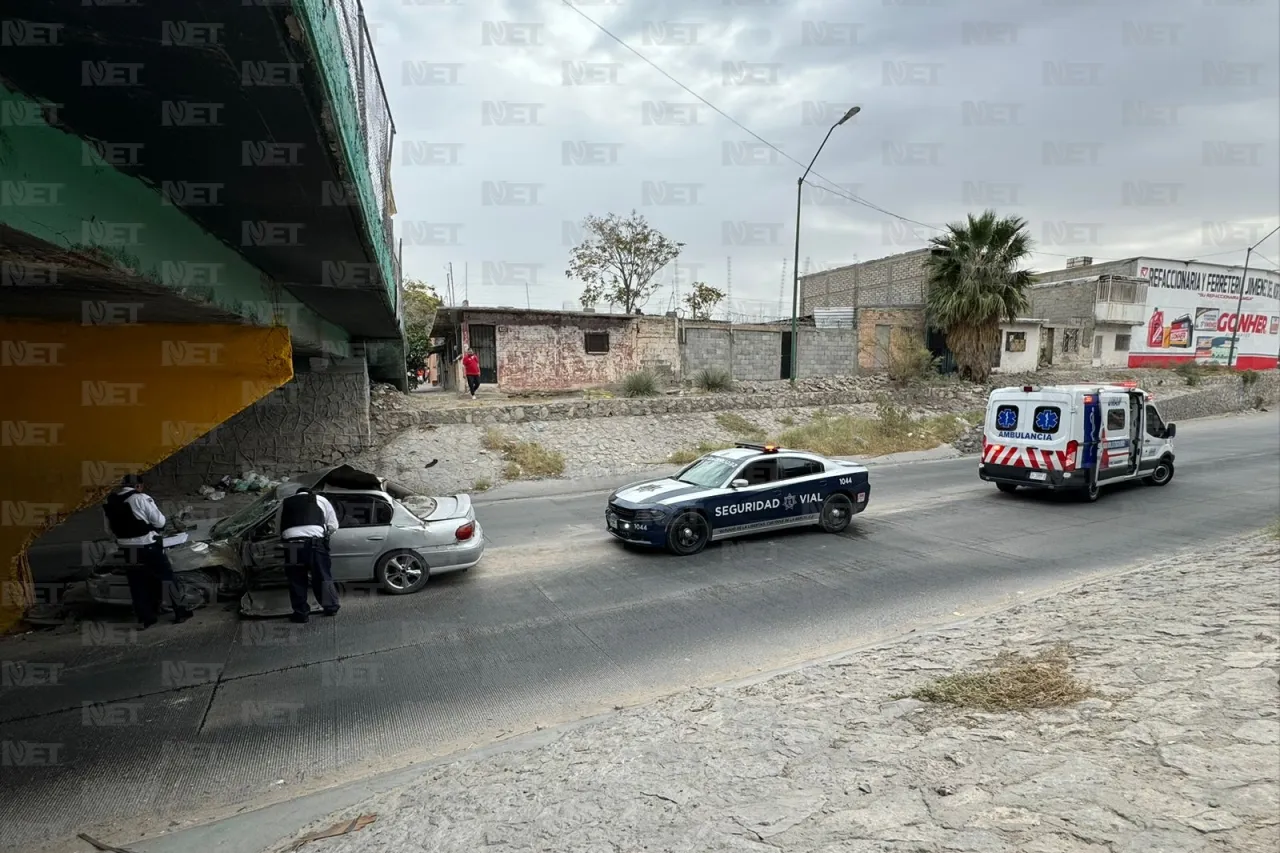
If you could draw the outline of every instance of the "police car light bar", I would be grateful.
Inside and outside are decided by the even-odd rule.
[[[775,453],[779,450],[778,446],[770,444],[766,445],[751,443],[738,442],[734,445],[739,448],[758,450],[767,453]]]

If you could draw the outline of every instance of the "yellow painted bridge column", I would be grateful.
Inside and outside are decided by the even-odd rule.
[[[34,589],[22,555],[29,544],[63,517],[99,502],[125,473],[145,471],[292,379],[291,346],[288,329],[225,325],[98,325],[0,321],[0,548],[0,633],[12,631],[30,604]]]

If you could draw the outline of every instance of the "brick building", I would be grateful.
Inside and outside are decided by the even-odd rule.
[[[938,351],[942,345],[939,336],[930,334],[926,328],[924,307],[927,277],[924,265],[932,250],[922,249],[823,271],[800,277],[800,314],[809,315],[816,309],[849,307],[854,309],[858,346],[858,367],[863,370],[884,370],[888,365],[888,355],[898,340],[915,339]]]
[[[482,384],[493,385],[505,393],[572,390],[616,384],[635,370],[649,369],[672,381],[688,380],[705,368],[723,369],[740,381],[770,381],[789,377],[790,324],[738,325],[712,321],[689,321],[673,316],[651,316],[504,308],[450,307],[439,310],[432,334],[446,339],[444,361],[453,368],[443,371],[444,388],[460,388],[463,384],[455,359],[464,347],[471,346],[480,358]],[[809,318],[799,326],[798,378],[856,374],[858,342],[855,328],[817,328]]]

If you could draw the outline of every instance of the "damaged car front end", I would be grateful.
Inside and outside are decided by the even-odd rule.
[[[340,525],[329,541],[334,580],[340,585],[366,585],[392,595],[411,594],[423,588],[430,577],[471,568],[480,561],[486,544],[468,495],[440,497],[421,496],[376,475],[343,465],[299,475],[269,490],[244,508],[212,525],[192,526],[187,541],[176,541],[166,549],[184,600],[192,609],[239,596],[242,616],[283,616],[291,612],[284,569],[284,550],[276,526],[279,503],[302,487],[314,489],[333,503]],[[118,553],[94,569],[88,583],[91,598],[102,603],[129,605],[130,599],[122,561]]]

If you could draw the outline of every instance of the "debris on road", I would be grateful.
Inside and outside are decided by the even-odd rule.
[[[293,842],[285,849],[286,853],[292,853],[310,842],[346,835],[363,829],[374,822],[377,818],[377,814],[365,814],[350,820],[337,823],[324,830],[309,834]]]

